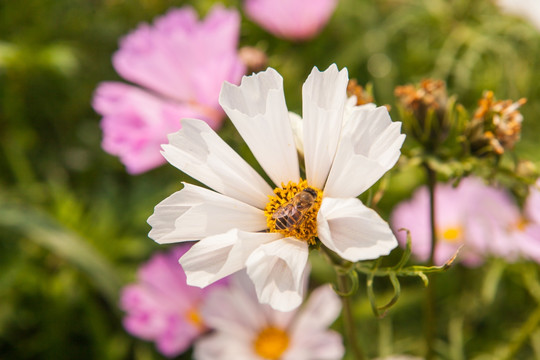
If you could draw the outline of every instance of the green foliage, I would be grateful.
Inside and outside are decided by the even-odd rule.
[[[190,4],[204,15],[215,1],[114,0],[106,1],[64,0],[1,1],[0,42],[0,296],[0,358],[7,359],[161,359],[152,345],[127,335],[121,325],[122,314],[117,305],[119,288],[134,279],[137,267],[160,247],[147,238],[147,219],[156,203],[180,187],[186,176],[167,165],[143,175],[129,177],[117,159],[101,151],[99,119],[90,106],[93,91],[101,80],[119,80],[110,63],[119,39],[143,21],[149,22],[172,6]],[[491,88],[500,99],[526,97],[530,101],[523,107],[524,123],[523,139],[515,153],[539,165],[540,153],[536,135],[540,129],[540,32],[518,18],[502,15],[490,1],[444,0],[397,1],[341,0],[327,27],[314,39],[299,44],[274,37],[243,16],[240,43],[264,50],[269,55],[269,64],[283,75],[289,110],[301,113],[301,85],[313,66],[323,69],[332,63],[349,69],[350,76],[362,84],[371,82],[378,104],[395,104],[394,87],[429,77],[446,80],[449,94],[456,94],[457,101],[472,112],[483,91]],[[540,356],[538,322],[540,290],[538,265],[528,263],[506,264],[493,260],[477,270],[456,266],[436,276],[437,308],[441,319],[437,332],[437,349],[441,359],[496,358],[528,359]],[[423,285],[414,278],[432,270],[404,263],[397,249],[390,257],[399,267],[365,264],[354,267],[355,281],[367,281],[367,295],[361,289],[353,295],[358,339],[368,354],[422,353],[421,317]],[[445,179],[490,168],[471,159],[428,158],[411,148],[409,155],[392,175],[378,184],[385,192],[371,194],[384,215],[423,181],[417,170],[427,160]],[[523,198],[522,178],[515,180],[517,162],[505,157],[496,176]],[[254,164],[252,155],[228,121],[220,132],[233,147]],[[313,281],[328,282],[329,269],[314,255]],[[377,320],[371,313],[372,306],[378,312],[388,311],[385,319]],[[375,292],[393,307],[375,305]],[[390,283],[372,281],[379,275],[388,276]],[[241,0],[228,0],[225,5],[241,7]],[[397,107],[392,106],[392,116],[399,118]]]

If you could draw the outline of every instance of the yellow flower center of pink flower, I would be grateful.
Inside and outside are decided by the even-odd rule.
[[[198,329],[204,329],[204,324],[201,316],[197,308],[193,308],[189,310],[188,310],[185,315],[187,320]]]
[[[519,231],[524,231],[527,227],[529,225],[529,221],[526,218],[522,217],[514,224],[514,228],[518,230]]]
[[[322,202],[322,191],[312,186],[308,186],[307,181],[301,179],[299,183],[290,182],[274,189],[274,196],[269,196],[269,201],[265,208],[265,214],[270,232],[277,232],[282,234],[286,237],[293,237],[307,242],[314,246],[317,235],[317,215]]]
[[[458,242],[461,239],[462,235],[462,229],[459,227],[451,227],[444,229],[441,234],[443,239],[447,242],[454,243]]]
[[[253,344],[256,354],[260,356],[265,359],[272,360],[278,360],[288,347],[290,342],[288,334],[284,331],[278,328],[270,326],[262,330],[257,336]]]

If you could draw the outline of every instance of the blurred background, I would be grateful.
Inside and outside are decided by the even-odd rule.
[[[128,175],[119,160],[101,150],[100,116],[90,107],[93,93],[100,81],[123,81],[112,68],[111,57],[118,47],[118,40],[142,22],[150,22],[170,8],[191,4],[203,17],[216,2],[208,0],[188,1],[142,0],[0,0],[0,359],[161,359],[152,344],[134,338],[123,330],[117,296],[122,286],[134,280],[137,267],[160,247],[146,236],[150,228],[146,222],[158,202],[180,188],[186,176],[168,164],[138,176]],[[490,0],[340,0],[329,22],[318,36],[303,43],[276,38],[242,15],[240,45],[254,46],[268,54],[268,65],[282,73],[289,110],[301,113],[301,86],[314,65],[323,70],[333,63],[349,69],[349,75],[361,84],[372,83],[377,104],[395,104],[394,87],[430,77],[446,80],[448,89],[472,114],[484,90],[493,90],[497,99],[529,99],[522,111],[524,118],[522,138],[515,153],[540,165],[539,129],[540,125],[540,29],[519,16],[504,13]],[[538,264],[526,263],[511,265],[494,260],[484,267],[471,270],[458,266],[439,276],[441,317],[441,348],[449,359],[474,358],[480,354],[491,354],[525,321],[535,305],[520,274],[538,275]],[[384,320],[375,319],[361,289],[356,302],[360,336],[377,336],[378,341],[365,341],[368,353],[415,352],[421,347],[422,324],[417,320],[421,314],[423,286],[418,279],[404,281],[403,297]],[[424,181],[422,177],[402,177],[381,201],[381,212],[386,216],[397,202],[410,196],[413,189]],[[220,133],[240,153],[249,151],[227,119]],[[517,359],[531,359],[540,354],[540,331],[535,332],[538,343],[530,342],[519,351]],[[334,276],[314,264],[314,281],[325,282]],[[243,10],[241,1],[221,1],[226,6]],[[398,118],[394,107],[391,114]]]

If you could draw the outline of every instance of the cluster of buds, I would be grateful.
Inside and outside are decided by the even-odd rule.
[[[496,101],[492,91],[485,91],[483,98],[479,101],[479,105],[472,119],[466,129],[466,135],[470,144],[470,149],[473,154],[481,156],[491,154],[502,155],[505,150],[509,150],[513,148],[516,142],[520,139],[523,117],[519,111],[519,107],[526,103],[526,99],[522,98],[515,102],[508,100],[502,100]]]
[[[374,98],[371,91],[371,88],[367,87],[365,90],[363,86],[359,85],[356,79],[350,79],[348,83],[346,91],[347,91],[347,97],[349,98],[355,96],[357,100],[355,106],[359,106],[367,104],[374,103]]]
[[[410,85],[399,86],[395,88],[395,95],[398,99],[406,132],[428,148],[433,149],[448,136],[450,125],[450,121],[448,110],[454,102],[449,99],[446,90],[445,84],[442,80],[424,79],[418,86]]]

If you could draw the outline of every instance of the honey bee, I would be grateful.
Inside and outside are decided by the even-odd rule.
[[[306,219],[305,215],[313,206],[317,197],[317,192],[314,190],[308,187],[299,192],[289,201],[281,206],[273,213],[272,218],[275,219],[275,226],[277,230],[293,229],[299,227]]]

